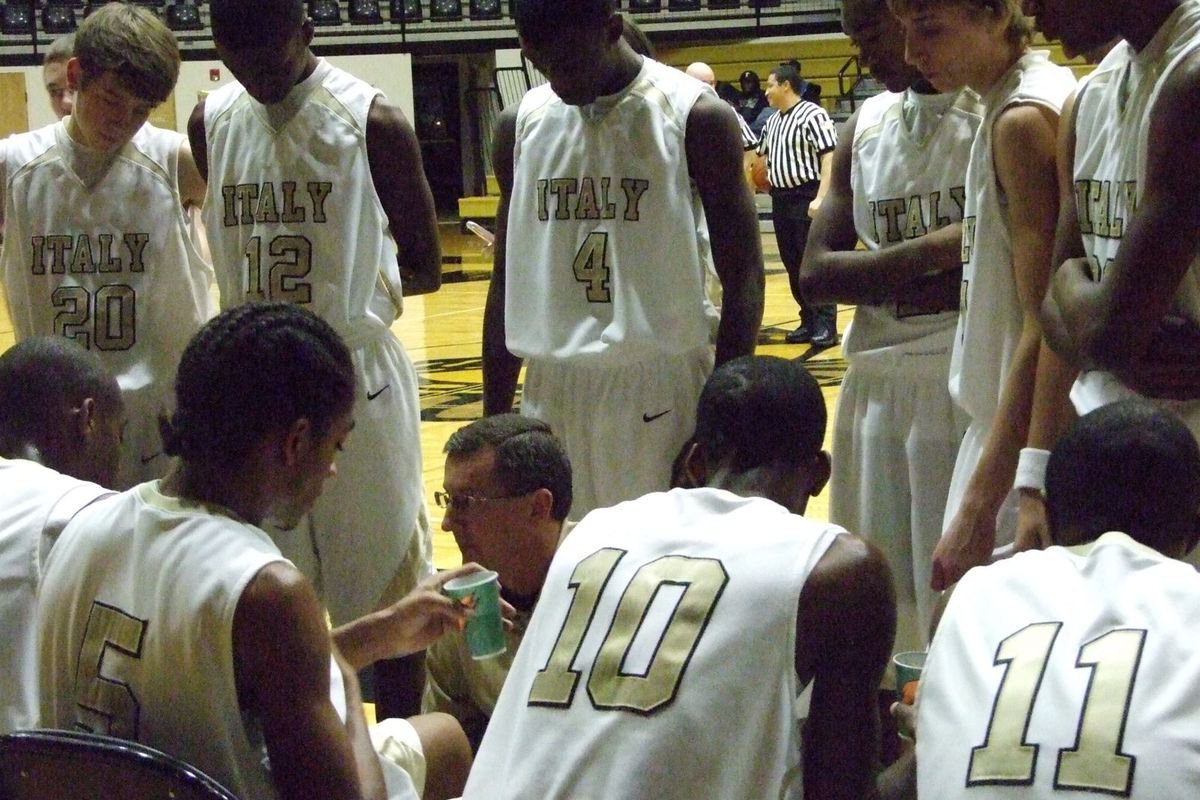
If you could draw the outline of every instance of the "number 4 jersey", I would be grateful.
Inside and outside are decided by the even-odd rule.
[[[514,180],[510,201],[506,250],[506,338],[509,351],[523,357],[614,365],[661,355],[690,353],[708,344],[709,324],[705,309],[705,262],[708,257],[707,228],[699,198],[690,180],[685,141],[688,115],[705,85],[672,68],[645,58],[640,74],[624,90],[581,107],[563,103],[546,84],[529,91],[519,104],[514,151]]]
[[[842,528],[806,520],[762,498],[744,498],[716,489],[674,490],[592,512],[565,538],[554,559],[537,606],[480,747],[464,796],[483,799],[596,800],[619,798],[758,800],[802,793],[796,699],[802,687],[795,671],[797,605],[806,577]]]
[[[933,640],[920,689],[918,712],[918,793],[922,799],[1081,798],[1106,795],[1147,799],[1192,797],[1200,781],[1200,642],[1194,632],[1200,617],[1200,576],[1192,567],[1144,547],[1122,533],[1111,532],[1088,545],[1019,554],[1012,559],[970,571],[955,590]]]
[[[178,154],[186,139],[180,134],[145,125],[112,157],[84,148],[72,140],[62,122],[29,133],[12,136],[0,144],[0,172],[4,180],[4,226],[3,281],[17,340],[37,335],[60,335],[74,340],[97,353],[120,383],[129,421],[124,440],[120,485],[125,486],[163,474],[167,465],[157,431],[157,414],[171,403],[176,365],[187,343],[212,312],[208,290],[212,270],[194,248],[178,185]]]

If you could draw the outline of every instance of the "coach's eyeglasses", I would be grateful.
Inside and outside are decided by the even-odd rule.
[[[497,497],[482,497],[465,494],[435,491],[434,498],[436,505],[443,510],[455,510],[461,513],[466,513],[478,505],[526,497],[530,492],[516,494]]]

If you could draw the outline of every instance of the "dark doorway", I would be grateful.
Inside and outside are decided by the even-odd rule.
[[[421,148],[425,172],[433,194],[439,218],[457,215],[457,200],[462,195],[463,177],[459,96],[459,68],[456,62],[413,62],[413,76],[415,128]]]

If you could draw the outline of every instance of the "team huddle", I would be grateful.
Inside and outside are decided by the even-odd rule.
[[[763,143],[701,79],[634,52],[614,0],[513,0],[523,55],[548,78],[497,119],[493,161],[502,194],[483,327],[484,416],[449,437],[440,505],[465,566],[435,573],[422,483],[416,370],[391,328],[407,296],[439,290],[441,262],[433,203],[412,125],[375,89],[316,55],[302,0],[211,0],[215,50],[238,82],[202,98],[182,135],[146,123],[151,110],[174,90],[181,58],[173,35],[151,11],[117,2],[91,12],[53,72],[61,122],[0,141],[0,271],[18,342],[0,358],[0,729],[62,728],[137,740],[199,767],[241,798],[835,798],[1184,797],[1200,785],[1199,650],[1190,634],[1200,580],[1189,558],[1200,538],[1200,203],[1200,160],[1180,156],[1200,134],[1200,0],[842,0],[842,26],[885,91],[865,101],[836,134],[806,102],[795,62],[770,73]],[[763,313],[764,263],[744,152],[766,156],[780,249],[802,320],[789,342],[836,343],[834,303],[857,306],[842,346],[848,365],[825,453],[825,398],[800,362],[754,355]],[[462,629],[474,612],[442,591],[446,582],[487,569],[499,573],[507,652],[475,660]],[[928,650],[915,698],[893,706],[892,654]],[[1035,30],[1098,65],[1082,80],[1029,45]],[[371,669],[378,722],[366,721],[358,673]],[[802,516],[828,484],[830,522]]]

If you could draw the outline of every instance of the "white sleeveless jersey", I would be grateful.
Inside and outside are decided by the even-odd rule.
[[[72,516],[82,507],[112,492],[96,485],[64,475],[31,461],[0,458],[0,639],[4,644],[0,649],[0,734],[22,729],[38,727],[38,668],[36,632],[34,621],[38,584],[45,555]]]
[[[409,549],[423,504],[417,376],[408,355],[389,327],[401,310],[401,287],[396,246],[372,178],[366,140],[368,113],[381,92],[321,59],[311,75],[292,89],[284,100],[268,107],[257,102],[236,84],[219,89],[204,100],[209,176],[205,221],[224,308],[263,298],[301,303],[335,328],[352,350],[359,385],[355,409],[357,431],[339,462],[339,477],[332,481],[313,509],[314,534],[321,561],[318,580],[333,618],[340,625],[375,608]]]
[[[1093,277],[1099,278],[1115,256],[1144,190],[1150,120],[1159,92],[1180,61],[1200,48],[1200,5],[1193,2],[1182,3],[1141,52],[1134,52],[1127,42],[1119,43],[1082,85],[1076,105],[1076,144],[1073,177],[1079,224]],[[1132,393],[1107,372],[1088,372],[1081,376],[1072,395],[1081,414]],[[1195,261],[1180,284],[1175,301],[1174,312],[1200,324],[1200,269]]]
[[[616,364],[657,354],[679,354],[703,348],[710,338],[705,309],[705,244],[707,228],[698,194],[689,177],[685,140],[688,114],[707,86],[675,69],[645,58],[639,75],[623,91],[582,107],[567,105],[546,84],[527,93],[519,105],[514,152],[514,183],[510,200],[506,260],[506,341],[512,353],[526,358],[586,360],[590,363]]]
[[[173,406],[173,384],[177,363],[189,339],[213,313],[208,291],[212,270],[194,248],[178,185],[178,152],[186,137],[145,124],[105,168],[96,166],[99,156],[74,142],[61,122],[30,133],[13,136],[0,145],[5,173],[3,280],[17,340],[36,335],[62,335],[95,351],[120,384],[130,423],[126,431],[119,482],[123,486],[164,473],[167,465],[157,430],[157,413]]]
[[[880,250],[962,220],[965,198],[965,172],[971,146],[984,111],[976,94],[967,89],[952,95],[923,95],[909,90],[902,93],[884,93],[867,99],[860,108],[853,141],[851,179],[854,195],[854,219],[857,236],[868,250]],[[920,340],[956,326],[958,313],[909,307],[894,302],[884,306],[859,305],[843,343],[843,350],[850,359],[856,353]]]
[[[268,107],[257,102],[236,83],[217,90],[204,100],[210,186],[204,218],[216,268],[223,308],[258,299],[283,300],[302,304],[333,326],[353,348],[390,325],[398,314],[400,299],[397,251],[370,172],[366,141],[367,115],[380,91],[321,59],[313,73],[294,88],[282,102]]]
[[[676,490],[593,511],[564,539],[552,563],[537,606],[481,744],[464,795],[465,800],[653,798],[660,800],[707,797],[725,800],[776,798],[802,787],[796,699],[802,688],[795,671],[797,604],[805,579],[842,528],[804,519],[765,499],[741,497],[716,489]]]
[[[917,740],[918,792],[922,800],[1058,799],[1118,796],[1146,800],[1193,797],[1200,782],[1200,644],[1195,635],[1195,622],[1200,616],[1200,576],[1192,567],[1144,547],[1122,533],[1111,532],[1087,546],[1032,551],[968,572],[955,590],[933,640],[919,689]]]
[[[1008,219],[1007,198],[1003,195],[994,169],[993,128],[997,117],[1010,106],[1030,104],[1042,106],[1058,113],[1076,84],[1071,70],[1051,64],[1046,51],[1027,51],[982,99],[987,112],[974,143],[967,172],[966,208],[963,225],[963,284],[959,322],[951,360],[950,389],[957,403],[975,420],[992,420],[1022,327],[1023,315],[1016,287]]]
[[[243,589],[266,564],[284,560],[265,532],[216,509],[184,504],[157,492],[157,482],[150,482],[83,510],[67,527],[46,562],[38,611],[43,725],[87,730],[141,741],[194,764],[242,798],[274,798],[262,741],[254,722],[241,716],[234,673],[232,630],[235,609]]]

